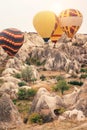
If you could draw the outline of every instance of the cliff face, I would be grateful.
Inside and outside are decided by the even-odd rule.
[[[59,42],[56,43],[56,47],[54,49],[53,46],[54,42],[53,44],[49,39],[49,43],[47,44],[45,44],[41,38],[42,37],[40,37],[36,34],[27,34],[26,39],[27,39],[26,42],[27,44],[31,43],[31,47],[32,46],[29,54],[29,57],[33,59],[37,59],[41,62],[45,61],[45,66],[44,64],[45,69],[50,70],[63,70],[67,72],[72,72],[72,71],[76,73],[78,73],[80,70],[81,66],[86,65],[87,63],[87,35],[77,34],[72,40],[68,38],[64,35],[62,37],[59,41]]]
[[[38,34],[34,33],[25,33],[25,40],[23,45],[18,52],[15,57],[18,59],[18,62],[22,62],[21,61],[25,62],[27,58],[30,60],[32,59],[37,60],[42,63],[43,62],[45,61],[44,68],[47,70],[63,70],[70,73],[73,71],[73,72],[78,73],[80,70],[81,66],[86,66],[87,62],[87,35],[79,34],[75,35],[73,39],[72,40],[66,37],[66,35],[63,35],[61,39],[56,43],[56,47],[54,49],[53,46],[54,42],[53,44],[49,39],[49,42],[46,44]],[[2,62],[7,56],[4,50],[0,49],[0,58]]]

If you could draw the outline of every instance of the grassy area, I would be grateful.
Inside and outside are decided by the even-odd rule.
[[[23,100],[17,100],[16,103],[17,108],[19,112],[21,115],[21,116],[23,119],[28,116],[29,110],[31,106],[32,102],[31,101]]]

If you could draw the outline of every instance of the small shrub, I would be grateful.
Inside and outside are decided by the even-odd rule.
[[[26,60],[26,64],[30,65],[34,65],[38,66],[45,65],[46,61],[47,60],[43,60],[42,62],[38,59],[40,58],[34,58],[30,57],[32,58],[27,58]]]
[[[30,67],[25,67],[27,68],[23,69],[21,74],[22,74],[23,81],[24,79],[26,82],[31,81],[33,74],[32,68]]]
[[[60,91],[63,96],[64,92],[65,91],[69,89],[69,86],[65,80],[59,80],[58,82],[53,88],[54,91]]]
[[[13,76],[19,79],[21,78],[21,74],[19,73],[17,73]]]
[[[18,95],[18,99],[22,100],[26,99],[26,89],[22,88],[20,90],[19,88]]]
[[[30,118],[29,118],[31,123],[35,123],[42,124],[42,118],[40,114],[36,113],[32,113],[30,116]]]
[[[62,80],[64,80],[64,77],[60,76],[57,76],[56,79],[57,81]]]
[[[28,89],[26,95],[27,93],[27,97],[28,99],[34,97],[37,91],[36,90],[32,88],[33,89]]]
[[[26,100],[31,99],[35,96],[36,92],[37,92],[36,89],[32,89],[34,88],[30,89],[26,90],[27,89],[22,88],[20,90],[19,88],[18,95],[18,99],[22,100]]]
[[[43,68],[43,71],[47,71],[47,69],[45,68]]]
[[[81,68],[80,72],[87,72],[87,69],[85,68]]]
[[[25,84],[27,83],[23,81],[18,83],[19,87],[27,85]]]
[[[37,79],[36,78],[32,78],[31,81],[34,83]]]
[[[61,107],[62,108],[56,109],[54,111],[55,115],[58,116],[65,112],[65,108]]]
[[[44,75],[41,75],[40,78],[43,82],[46,78]]]
[[[71,81],[67,83],[74,85],[81,86],[83,85],[83,82],[79,81],[81,82],[77,81]]]
[[[80,76],[80,80],[82,77],[83,79],[87,78],[87,74],[83,74]]]
[[[14,99],[12,100],[15,105],[16,105],[17,99]]]

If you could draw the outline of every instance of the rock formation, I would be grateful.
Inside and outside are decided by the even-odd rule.
[[[1,98],[0,99],[0,129],[7,129],[15,126],[16,125],[17,126],[22,124],[22,120],[18,111],[16,107],[13,103],[12,101],[7,94],[3,94]]]

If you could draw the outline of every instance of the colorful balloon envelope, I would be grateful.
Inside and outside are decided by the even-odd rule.
[[[53,30],[55,26],[56,20],[56,16],[54,12],[48,11],[42,11],[38,13],[34,16],[33,20],[33,24],[37,32],[44,40],[46,42],[49,40]]]
[[[60,28],[60,23],[59,19],[57,19],[55,28],[54,29],[51,35],[50,40],[55,43],[59,40],[64,32],[63,31],[61,27]]]
[[[6,28],[8,29],[4,29],[1,33],[0,31],[0,46],[6,51],[8,55],[13,56],[16,54],[22,45],[24,40],[24,35],[20,30],[13,28]]]
[[[62,30],[64,31],[69,38],[73,38],[74,34],[77,32],[80,27],[82,23],[83,17],[80,11],[76,9],[67,9],[63,11],[62,11],[59,16],[59,18],[61,25]]]

